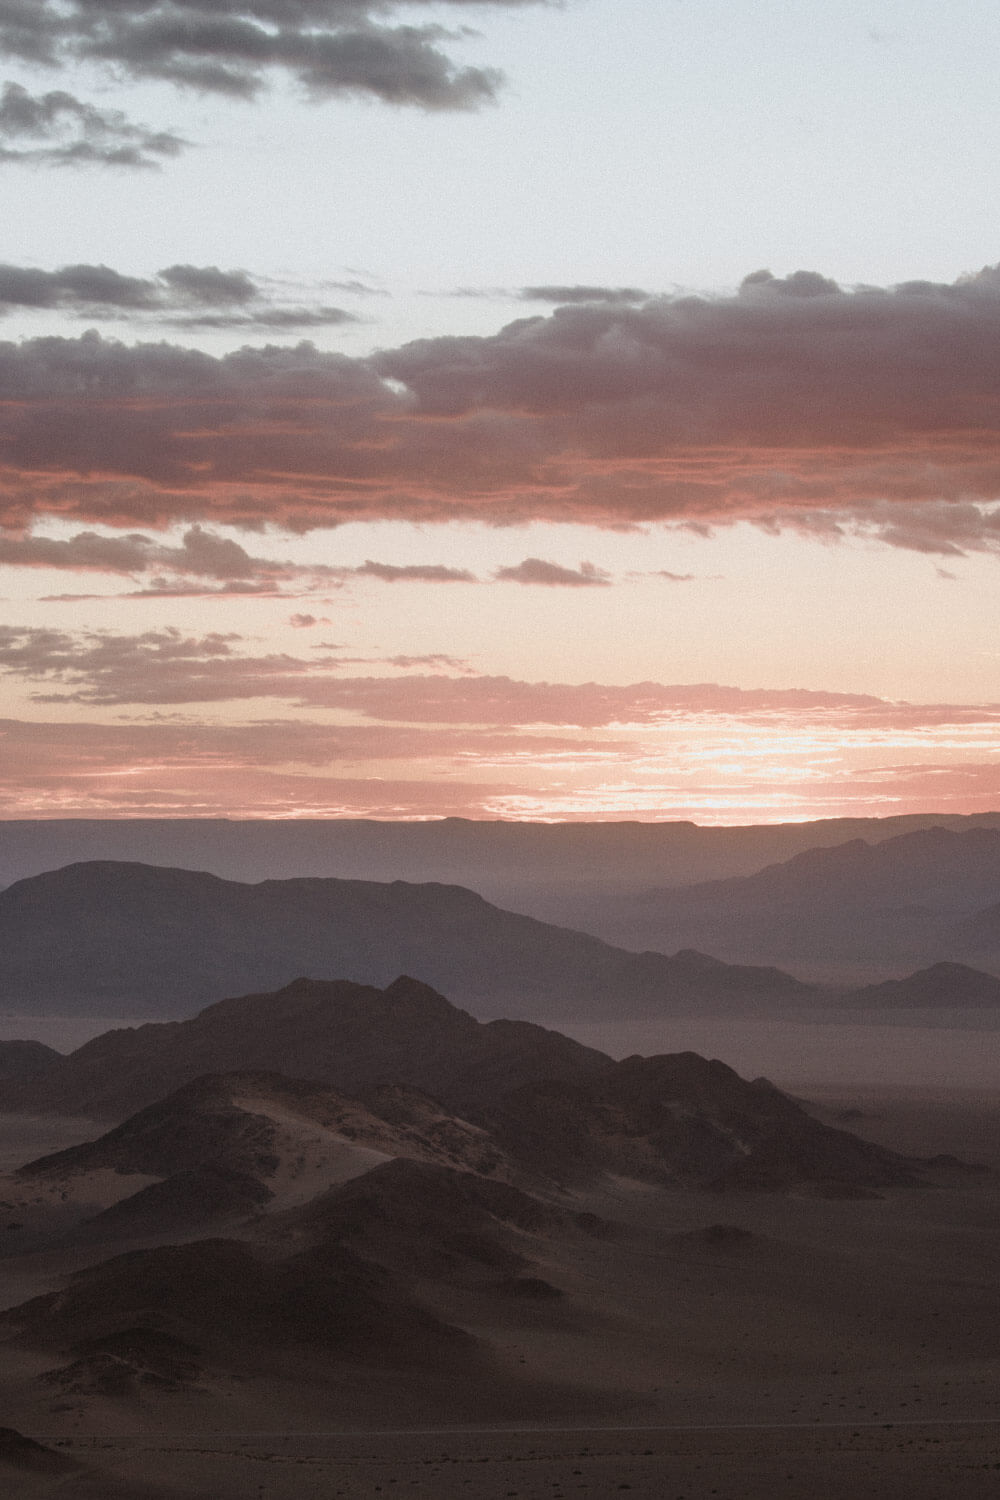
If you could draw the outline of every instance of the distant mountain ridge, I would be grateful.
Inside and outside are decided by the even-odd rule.
[[[969,1008],[995,1009],[1000,1016],[1000,978],[961,964],[941,962],[899,980],[891,980],[852,991],[847,998],[848,1005],[862,1008],[868,1006],[902,1010],[916,1008],[951,1010]]]
[[[18,882],[0,894],[0,986],[8,1009],[20,1013],[184,1016],[223,996],[276,988],[301,975],[344,978],[382,988],[400,973],[417,974],[481,1016],[538,1017],[553,1021],[715,1009],[749,1011],[760,1005],[809,1003],[812,988],[775,969],[730,966],[698,953],[628,953],[596,938],[497,908],[463,886],[301,879],[245,885],[208,874],[139,864],[97,862],[74,865]]]
[[[582,927],[573,904],[573,889],[589,887],[632,891],[748,875],[803,851],[859,839],[874,843],[922,828],[1000,827],[1000,812],[968,815],[923,814],[736,827],[700,826],[691,821],[541,823],[453,818],[426,821],[343,819],[234,820],[197,818],[4,820],[0,826],[0,888],[21,879],[73,863],[95,861],[135,862],[202,870],[242,883],[298,877],[426,881],[469,886],[495,902],[550,920]]]
[[[626,946],[649,945],[668,951],[680,946],[703,948],[732,963],[778,965],[826,982],[848,981],[872,971],[896,973],[946,959],[987,968],[1000,967],[1000,829],[983,827],[960,830],[933,826],[871,844],[858,839],[833,847],[811,849],[748,876],[606,900],[587,927]]]

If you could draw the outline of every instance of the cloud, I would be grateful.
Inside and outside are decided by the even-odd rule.
[[[60,89],[36,96],[17,83],[6,82],[0,95],[0,163],[45,165],[66,167],[93,165],[122,168],[159,168],[164,158],[177,156],[189,143],[170,131],[154,131],[130,121],[121,110],[101,110]],[[0,14],[0,49],[2,53],[5,25]]]
[[[200,328],[212,330],[228,330],[242,328],[270,329],[277,332],[332,327],[361,321],[354,315],[337,307],[323,305],[315,307],[274,307],[261,310],[255,314],[224,314],[202,313],[167,319],[168,325],[177,328]]]
[[[369,560],[362,565],[351,570],[355,576],[363,576],[374,577],[386,582],[413,581],[436,583],[462,582],[469,583],[478,581],[470,571],[441,565],[391,565]]]
[[[11,310],[57,310],[90,319],[104,317],[148,318],[172,327],[203,328],[255,328],[285,330],[333,326],[360,321],[344,309],[320,303],[305,306],[285,304],[275,297],[273,289],[257,281],[245,270],[223,270],[214,266],[173,265],[148,278],[127,276],[107,266],[83,264],[65,266],[54,271],[0,263],[0,313]]]
[[[669,582],[678,583],[691,581],[695,581],[696,575],[688,573],[684,574],[679,574],[668,570],[660,569],[653,572],[649,576],[661,578]]]
[[[365,726],[333,726],[307,721],[257,721],[232,726],[166,721],[109,725],[86,721],[34,723],[0,719],[0,808],[6,816],[172,816],[283,816],[420,818],[447,816],[487,816],[490,799],[518,791],[517,783],[501,777],[526,756],[586,752],[586,746],[548,736],[485,735]],[[356,769],[360,763],[377,764],[380,773],[359,777]]]
[[[733,823],[801,817],[884,816],[888,813],[988,811],[996,807],[1000,759],[955,763],[924,757],[872,766],[867,748],[860,763],[832,753],[811,776],[793,756],[775,765],[773,755],[733,776],[706,754],[706,741],[694,739],[688,756],[657,757],[647,765],[631,742],[522,734],[326,724],[308,720],[270,719],[213,725],[160,714],[142,722],[116,723],[0,720],[0,809],[6,817],[235,816],[552,818],[599,820],[684,818]],[[362,761],[375,767],[367,776],[355,772]]]
[[[327,617],[317,617],[308,613],[295,613],[289,617],[288,625],[298,629],[309,629],[321,624],[329,625],[333,622]]]
[[[641,303],[650,300],[650,293],[637,288],[623,287],[607,287],[587,285],[553,285],[522,286],[517,293],[519,300],[544,302],[556,304],[586,304],[590,303],[631,304]]]
[[[571,569],[539,558],[527,558],[519,564],[495,570],[494,577],[500,581],[508,581],[532,585],[583,587],[610,586],[610,574],[588,562],[581,562],[579,569]]]
[[[129,705],[172,705],[270,698],[382,722],[512,728],[543,726],[589,730],[627,726],[631,729],[702,723],[788,727],[788,723],[876,735],[968,727],[984,729],[1000,723],[1000,704],[908,704],[865,695],[803,689],[745,689],[720,683],[668,684],[649,681],[627,684],[533,682],[472,672],[465,661],[444,655],[401,656],[373,661],[400,669],[405,675],[348,676],[344,668],[374,659],[337,656],[333,645],[321,643],[310,658],[281,653],[253,655],[239,634],[186,635],[173,627],[126,634],[90,630],[75,632],[37,627],[0,626],[0,672],[45,689],[31,694],[37,701]]]
[[[849,532],[870,537],[895,547],[926,553],[957,557],[971,552],[1000,551],[1000,511],[956,499],[950,502],[926,501],[901,506],[885,501],[875,501],[867,506],[863,514],[820,511],[800,518],[793,515],[786,524],[815,533],[841,534]]]
[[[470,674],[472,670],[464,659],[441,653],[434,653],[420,656],[398,655],[386,659],[386,664],[408,670],[418,667],[433,668],[444,668]]]
[[[494,335],[425,339],[361,359],[320,351],[311,345],[247,347],[219,358],[170,342],[127,345],[88,334],[0,344],[0,524],[24,527],[35,512],[130,528],[182,521],[307,529],[361,519],[472,520],[500,525],[546,519],[624,528],[664,522],[704,529],[742,519],[771,528],[794,527],[831,539],[859,528],[886,543],[945,554],[1000,550],[1000,274],[988,271],[956,283],[842,290],[813,274],[752,280],[731,297],[664,297],[640,306],[570,305],[510,324]]]
[[[346,571],[322,566],[301,565],[254,556],[234,540],[193,525],[176,545],[167,545],[139,532],[117,536],[85,531],[63,539],[32,535],[0,535],[0,565],[121,574],[133,577],[154,572],[162,574],[151,581],[145,592],[168,593],[178,591],[181,579],[201,579],[233,589],[273,589],[288,582],[317,587],[336,586]]]
[[[478,581],[473,573],[439,564],[395,565],[369,560],[357,567],[298,563],[255,555],[234,540],[196,525],[184,532],[177,545],[167,544],[139,531],[118,535],[86,531],[59,539],[31,533],[0,533],[0,566],[22,567],[125,575],[135,580],[144,579],[143,587],[130,593],[131,597],[164,596],[189,597],[204,594],[274,593],[286,596],[340,588],[357,578],[372,578],[384,582],[449,583]],[[88,598],[102,596],[74,595],[61,597]]]
[[[260,296],[259,288],[245,271],[223,271],[216,267],[198,267],[188,264],[176,264],[160,271],[157,278],[184,302],[214,307],[234,305],[243,306]]]
[[[30,0],[0,8],[0,56],[64,70],[84,62],[104,64],[117,76],[166,81],[182,88],[252,100],[273,80],[290,77],[313,100],[360,93],[392,105],[412,105],[428,110],[470,109],[494,100],[503,77],[496,69],[462,66],[449,55],[449,44],[463,35],[435,23],[390,25],[393,15],[428,9],[428,0],[213,0],[115,0],[107,5],[90,0]],[[533,0],[486,0],[512,10]],[[445,0],[461,15],[470,0]]]

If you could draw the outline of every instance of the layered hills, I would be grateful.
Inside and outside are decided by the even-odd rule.
[[[35,1107],[127,1116],[96,1138],[23,1165],[0,1185],[0,1207],[21,1220],[0,1243],[35,1278],[63,1270],[62,1283],[0,1312],[5,1363],[29,1372],[10,1417],[90,1411],[111,1431],[138,1420],[230,1431],[258,1430],[283,1399],[292,1425],[350,1411],[351,1421],[367,1427],[404,1408],[414,1422],[536,1420],[544,1413],[599,1421],[640,1398],[643,1385],[615,1395],[635,1358],[660,1360],[618,1307],[622,1265],[660,1294],[673,1243],[629,1222],[609,1223],[604,1205],[663,1197],[671,1226],[714,1224],[705,1304],[717,1295],[719,1234],[756,1265],[754,1233],[717,1224],[719,1194],[743,1204],[777,1194],[856,1200],[919,1184],[933,1167],[829,1127],[764,1080],[749,1083],[723,1064],[690,1053],[615,1061],[555,1033],[519,1021],[480,1023],[419,981],[403,978],[384,990],[344,982],[299,981],[277,992],[220,1002],[190,1020],[112,1032],[16,1086]],[[621,1365],[594,1377],[580,1363],[594,1337],[621,1342]],[[691,1249],[684,1240],[672,1296],[681,1317],[689,1294]]]
[[[765,1082],[747,1083],[725,1066],[689,1054],[611,1063],[583,1082],[527,1084],[481,1112],[479,1125],[446,1114],[442,1106],[402,1084],[378,1091],[368,1106],[307,1083],[259,1073],[199,1079],[95,1140],[26,1165],[14,1176],[37,1204],[40,1186],[66,1194],[113,1170],[123,1195],[111,1208],[39,1248],[104,1249],[105,1257],[74,1271],[62,1286],[0,1313],[0,1344],[53,1360],[34,1380],[64,1402],[98,1402],[132,1412],[161,1395],[208,1399],[221,1380],[343,1381],[349,1372],[382,1401],[394,1378],[446,1379],[448,1411],[526,1410],[541,1394],[498,1363],[481,1330],[544,1326],[547,1306],[567,1304],[556,1325],[571,1344],[588,1324],[561,1281],[593,1239],[614,1241],[622,1230],[580,1207],[580,1188],[604,1182],[691,1189],[818,1192],[827,1197],[857,1197],[918,1180],[921,1165],[822,1124]],[[190,1192],[193,1179],[222,1184],[239,1176],[245,1196],[220,1190],[215,1204]]]
[[[403,1083],[374,1089],[369,1106],[318,1084],[273,1073],[232,1073],[202,1076],[132,1116],[97,1139],[37,1159],[15,1171],[0,1194],[12,1214],[39,1218],[38,1205],[60,1205],[54,1227],[65,1243],[144,1239],[230,1224],[267,1207],[268,1212],[287,1209],[388,1162],[402,1158],[506,1181],[514,1167],[488,1131],[454,1114],[432,1097]]]
[[[819,1122],[767,1082],[748,1083],[724,1064],[689,1053],[616,1062],[561,1035],[519,1022],[478,1023],[425,985],[404,977],[383,993],[350,984],[301,981],[275,994],[221,1002],[190,1021],[110,1033],[93,1041],[23,1088],[39,1108],[122,1115],[140,1109],[95,1142],[78,1145],[20,1168],[21,1179],[58,1181],[105,1170],[163,1180],[209,1168],[255,1178],[264,1185],[281,1182],[287,1202],[290,1175],[313,1185],[348,1180],[381,1162],[400,1157],[510,1182],[517,1173],[559,1182],[606,1171],[685,1186],[716,1187],[728,1184],[779,1188],[837,1180],[864,1186],[904,1180],[899,1161]],[[265,1047],[281,1072],[246,1072],[247,1044]],[[169,1072],[190,1075],[162,1098]]]
[[[232,881],[250,882],[305,876],[375,881],[434,881],[471,887],[498,904],[587,930],[576,895],[591,908],[593,891],[631,892],[748,875],[805,851],[861,839],[870,844],[935,825],[959,830],[980,827],[1000,828],[1000,813],[970,815],[924,814],[736,827],[703,827],[687,821],[570,823],[495,822],[457,818],[415,822],[354,819],[224,820],[204,818],[7,820],[0,855],[0,886],[73,863],[96,861],[136,862],[209,871]]]
[[[220,996],[277,988],[299,975],[340,976],[380,988],[400,973],[416,973],[481,1016],[541,1017],[551,1020],[765,1008],[810,1002],[813,989],[774,969],[727,965],[697,953],[625,952],[594,937],[496,908],[468,889],[444,885],[300,879],[245,885],[198,872],[133,864],[98,862],[75,865],[18,882],[0,894],[0,984],[10,1011],[58,1014],[185,1016]]]
[[[891,975],[945,960],[1000,972],[1000,830],[990,827],[955,829],[930,827],[871,843],[858,838],[837,846],[810,849],[752,875],[608,899],[583,916],[582,924],[613,942],[668,950],[682,946],[702,948],[733,964],[778,964],[815,979],[844,983]]]

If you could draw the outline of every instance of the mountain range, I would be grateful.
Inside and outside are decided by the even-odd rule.
[[[298,976],[340,976],[381,989],[401,973],[417,973],[478,1016],[539,1017],[553,1023],[703,1016],[808,1016],[854,1006],[856,1010],[1000,1011],[1000,905],[975,906],[1000,888],[1000,831],[933,829],[870,845],[858,842],[803,854],[750,877],[628,899],[617,917],[624,939],[694,940],[716,947],[724,959],[687,946],[676,952],[627,951],[599,938],[495,907],[474,892],[456,886],[309,878],[244,885],[201,872],[108,862],[80,864],[26,879],[0,893],[0,984],[8,1011],[15,1014],[186,1017],[220,996],[279,988]],[[32,1067],[35,1054],[23,1046],[17,1056],[0,1042],[0,1075]],[[827,985],[801,979],[761,959],[774,956]],[[615,928],[615,908],[608,902],[602,924]],[[899,979],[881,990],[857,981]]]
[[[948,959],[1000,973],[1000,829],[932,827],[870,843],[858,838],[833,847],[813,848],[747,876],[607,897],[595,909],[580,913],[582,927],[629,948],[646,946],[664,951],[679,947],[702,948],[730,963],[779,965],[814,980],[842,984],[904,974],[906,970]]]
[[[100,1171],[165,1179],[210,1168],[266,1181],[295,1157],[328,1156],[331,1136],[351,1146],[349,1168],[322,1165],[325,1181],[372,1167],[372,1153],[512,1180],[520,1172],[553,1180],[608,1171],[647,1180],[693,1186],[779,1187],[828,1180],[870,1186],[908,1179],[899,1158],[821,1123],[767,1081],[747,1082],[725,1064],[690,1053],[615,1061],[564,1036],[521,1022],[479,1023],[427,986],[404,977],[383,993],[350,984],[300,981],[275,994],[222,1002],[189,1021],[108,1033],[19,1086],[13,1101],[39,1109],[127,1118],[98,1140],[69,1148],[22,1168],[21,1177],[59,1179]],[[248,1058],[267,1049],[271,1071],[248,1071]],[[315,1149],[303,1151],[303,1130]]]
[[[30,877],[0,893],[0,988],[11,1013],[184,1016],[225,995],[274,988],[302,975],[324,978],[334,975],[382,988],[400,973],[417,974],[479,1015],[562,1019],[753,1009],[810,1003],[813,988],[773,969],[726,965],[699,953],[629,953],[593,937],[495,907],[473,892],[457,886],[309,879],[240,884],[201,872],[96,861]]]
[[[690,822],[536,823],[448,819],[410,822],[349,819],[225,820],[203,818],[4,820],[0,852],[0,886],[73,863],[98,861],[136,862],[206,871],[241,883],[310,876],[375,881],[430,881],[468,886],[497,904],[586,930],[578,912],[600,906],[600,892],[626,893],[748,875],[805,851],[860,839],[872,844],[927,827],[1000,829],[1000,812],[969,815],[926,814],[733,827],[703,827]]]

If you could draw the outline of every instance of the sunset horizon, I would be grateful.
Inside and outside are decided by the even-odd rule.
[[[753,16],[715,0],[692,15],[673,5],[450,0],[333,1],[47,0],[1,23],[0,165],[17,200],[0,257],[0,818],[230,817],[692,821],[714,826],[919,813],[972,814],[1000,807],[1000,688],[995,631],[1000,512],[1000,244],[989,210],[992,11],[968,0],[943,36],[927,4],[793,8],[774,0]]]

